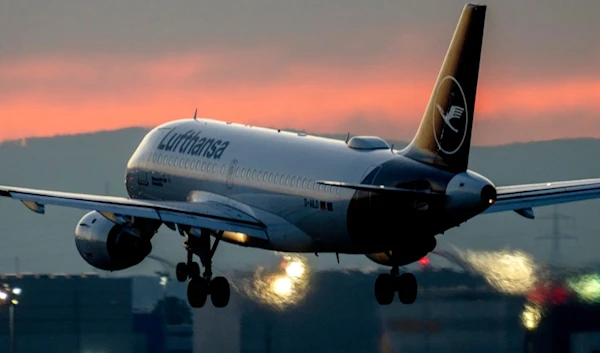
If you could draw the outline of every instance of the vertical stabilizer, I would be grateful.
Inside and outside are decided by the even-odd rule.
[[[469,154],[475,102],[486,9],[485,5],[467,4],[463,10],[423,117],[416,135],[411,143],[403,152],[407,157],[454,172],[461,172],[467,169]]]

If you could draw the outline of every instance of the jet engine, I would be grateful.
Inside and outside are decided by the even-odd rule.
[[[151,252],[152,246],[150,241],[160,225],[150,220],[143,220],[127,223],[115,223],[96,211],[88,212],[79,222],[75,230],[75,244],[80,254],[86,262],[98,269],[112,271],[126,269],[139,263]]]
[[[392,251],[378,253],[366,254],[367,258],[378,264],[386,266],[393,266],[394,264],[401,266],[409,264],[417,261],[435,249],[437,242],[434,237],[425,237],[410,243],[406,244],[400,248]]]

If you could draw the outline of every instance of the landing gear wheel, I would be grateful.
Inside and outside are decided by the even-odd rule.
[[[198,263],[196,262],[191,262],[189,266],[188,267],[188,275],[190,279],[194,279],[195,278],[200,277],[200,267]]]
[[[189,304],[194,308],[198,308],[203,307],[206,302],[209,291],[208,282],[204,278],[198,277],[194,277],[188,284],[187,292],[187,296]]]
[[[393,300],[395,292],[395,279],[392,275],[388,274],[380,274],[377,278],[375,282],[375,288],[374,286],[376,301],[381,305],[389,305]]]
[[[188,277],[188,268],[186,263],[182,262],[181,262],[176,265],[176,277],[179,282],[185,282]]]
[[[230,287],[228,282],[226,278],[222,277],[215,277],[211,282],[210,288],[211,294],[211,300],[214,306],[218,308],[223,308],[228,304],[230,297]]]
[[[404,304],[411,304],[415,302],[417,296],[418,288],[417,282],[415,276],[410,273],[404,273],[398,277],[396,283],[397,281],[398,288],[397,286],[399,300]]]

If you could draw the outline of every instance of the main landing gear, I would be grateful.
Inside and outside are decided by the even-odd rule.
[[[188,239],[183,246],[187,249],[187,262],[181,262],[176,265],[176,276],[178,281],[183,282],[190,278],[187,290],[187,296],[189,304],[194,308],[199,308],[204,306],[209,295],[213,305],[218,308],[222,308],[228,305],[230,297],[230,287],[226,278],[222,277],[212,277],[212,259],[220,240],[218,236],[211,247],[210,243],[211,231],[203,229],[200,236],[188,235]],[[192,260],[194,253],[198,255],[205,271],[201,276],[200,265]]]
[[[377,302],[381,305],[388,305],[392,303],[395,293],[398,293],[399,300],[404,304],[412,304],[416,300],[417,294],[417,282],[415,276],[410,273],[404,273],[399,276],[399,271],[398,266],[394,266],[390,274],[380,274],[377,278],[375,284],[375,295]]]

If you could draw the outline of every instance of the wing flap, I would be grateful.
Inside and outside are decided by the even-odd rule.
[[[163,222],[186,225],[194,227],[203,227],[216,230],[244,233],[250,236],[264,239],[268,239],[265,225],[259,220],[233,207],[213,201],[189,202],[176,202],[135,200],[117,197],[82,194],[0,186],[0,196],[9,197],[21,201],[30,209],[35,212],[42,213],[45,205],[52,205],[91,210],[120,215],[159,220]]]
[[[586,179],[582,180],[566,181],[544,183],[517,185],[497,187],[497,198],[495,203],[483,213],[492,213],[512,210],[517,211],[530,209],[536,207],[546,206],[563,203],[593,199],[600,197],[600,179]]]

